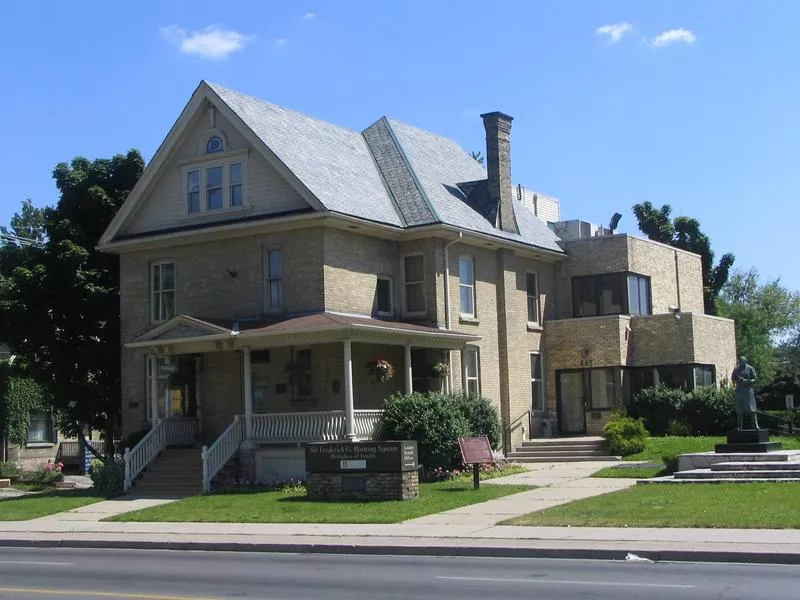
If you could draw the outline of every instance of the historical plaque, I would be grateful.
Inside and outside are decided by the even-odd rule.
[[[464,463],[473,465],[473,484],[475,489],[478,489],[480,485],[480,464],[493,462],[493,457],[490,444],[487,436],[479,436],[477,437],[459,437],[458,439],[461,452]]]
[[[415,471],[418,467],[417,441],[365,441],[363,442],[329,442],[311,443],[306,446],[306,470],[310,473],[371,472],[398,472]]]

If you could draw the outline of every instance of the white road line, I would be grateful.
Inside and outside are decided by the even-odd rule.
[[[437,576],[436,579],[447,580],[468,581],[503,582],[514,583],[537,584],[589,585],[595,586],[630,587],[657,588],[686,589],[692,589],[697,586],[690,585],[641,583],[625,582],[580,581],[574,580],[527,579],[497,578],[473,577]]]
[[[29,561],[10,561],[0,560],[0,565],[27,565],[50,566],[73,566],[74,563],[60,562]]]

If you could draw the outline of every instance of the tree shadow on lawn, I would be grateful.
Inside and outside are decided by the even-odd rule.
[[[77,489],[66,490],[45,488],[45,491],[33,491],[23,495],[0,499],[0,503],[10,503],[27,500],[34,498],[59,498],[82,497],[99,497],[91,493],[91,489]]]

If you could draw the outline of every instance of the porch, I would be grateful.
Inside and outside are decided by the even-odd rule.
[[[476,337],[412,324],[320,313],[270,324],[234,323],[227,325],[179,315],[126,347],[148,349],[147,413],[153,426],[145,438],[125,455],[127,490],[142,471],[168,446],[200,446],[198,460],[202,461],[202,490],[210,492],[212,480],[234,456],[238,456],[251,480],[264,480],[271,473],[281,473],[270,460],[297,462],[305,442],[375,438],[384,399],[396,392],[424,391],[432,387],[447,389],[450,382],[434,378],[429,367],[435,362],[449,363],[449,351],[462,348]]]

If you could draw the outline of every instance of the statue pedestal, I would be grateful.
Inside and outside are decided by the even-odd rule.
[[[766,429],[745,429],[743,430],[731,430],[727,435],[727,444],[715,444],[715,453],[762,453],[781,449],[783,445],[779,442],[769,442],[769,431]]]

